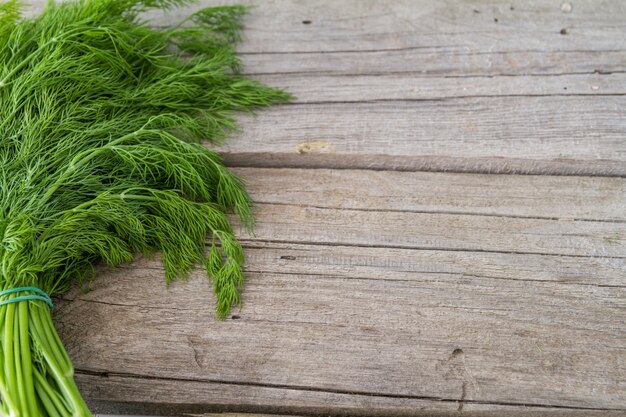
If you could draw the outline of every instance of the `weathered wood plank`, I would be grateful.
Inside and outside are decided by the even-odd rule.
[[[326,266],[326,272],[334,276],[341,276],[345,278],[358,277],[370,279],[403,280],[409,275],[418,274],[426,276],[433,280],[463,280],[467,275],[490,279],[540,281],[597,286],[620,286],[625,287],[626,259],[586,258],[563,256],[478,252],[400,249],[390,248],[334,247],[331,251],[327,246],[250,242],[246,242],[246,252],[249,263],[246,269],[252,273],[270,272],[275,273],[297,274],[312,268],[323,259]],[[144,267],[143,262],[139,261],[136,267]]]
[[[83,374],[79,374],[77,378],[82,390],[91,392],[104,400],[94,402],[102,412],[123,412],[131,414],[151,412],[158,416],[167,413],[171,415],[190,414],[199,417],[283,417],[273,414],[285,410],[292,417],[295,409],[308,416],[314,415],[333,416],[360,415],[372,415],[373,410],[379,411],[379,415],[394,417],[423,415],[432,416],[459,416],[457,403],[438,400],[390,398],[352,394],[345,394],[308,391],[295,392],[289,389],[256,386],[234,385],[194,381],[178,381],[175,385],[168,380],[139,378],[127,376],[113,375],[105,378]],[[505,414],[512,417],[541,417],[545,416],[556,417],[583,416],[588,417],[623,417],[623,411],[615,411],[527,406],[522,408],[516,406],[464,403],[463,416],[499,417]],[[260,410],[272,414],[262,415],[243,413],[202,413],[209,407],[216,410]],[[153,393],[154,403],[150,405],[139,403],[136,399],[143,397],[147,391]],[[232,407],[232,398],[239,398],[243,406]],[[109,398],[123,398],[125,402],[113,404]],[[290,404],[288,410],[277,404],[277,400]],[[205,403],[190,405],[190,401],[197,401],[198,397]]]
[[[477,0],[470,4],[449,0],[434,2],[430,0],[399,0],[388,2],[349,0],[340,2],[325,0],[311,2],[300,2],[292,0],[280,0],[269,2],[242,2],[258,5],[246,22],[246,40],[240,51],[253,53],[300,52],[377,51],[391,49],[445,49],[466,52],[489,52],[519,50],[561,51],[566,50],[623,50],[625,46],[623,17],[626,13],[626,6],[621,2],[603,2],[595,0],[578,0],[569,13],[560,9],[561,2],[543,3],[520,1],[513,5],[508,1]],[[167,24],[188,13],[184,10],[150,14],[155,24]],[[205,0],[202,4],[243,3],[237,0]],[[568,29],[566,35],[560,34],[563,28]]]
[[[380,210],[367,211],[353,210],[340,210],[294,205],[280,205],[258,204],[255,213],[258,219],[254,240],[279,242],[310,243],[333,245],[350,245],[364,247],[383,247],[429,249],[452,251],[476,251],[622,258],[626,257],[626,223],[559,221],[554,220],[447,214],[396,212]]]
[[[89,294],[71,293],[59,312],[59,329],[79,372],[84,392],[94,404],[136,412],[165,410],[282,412],[398,415],[467,412],[549,411],[563,406],[570,413],[626,409],[625,363],[626,252],[624,248],[623,179],[380,172],[245,168],[237,171],[246,179],[256,200],[267,200],[257,205],[258,227],[255,237],[246,237],[247,279],[243,308],[221,323],[215,320],[213,295],[200,270],[186,283],[176,283],[166,290],[159,259],[142,258],[130,266],[102,273]],[[396,248],[387,247],[419,239],[460,250]],[[408,212],[422,197],[433,213]],[[598,238],[607,231],[604,226],[617,233],[606,241]],[[529,205],[526,192],[531,199],[546,195],[543,202]],[[390,223],[395,229],[396,239],[386,239]],[[450,214],[450,207],[462,207],[466,214]],[[556,253],[552,255],[528,254],[532,249]],[[587,220],[565,221],[556,219],[573,217]],[[439,189],[447,189],[436,202]]]
[[[383,279],[393,281],[418,280],[455,282],[470,277],[492,280],[538,281],[564,284],[587,285],[592,287],[626,287],[624,276],[626,269],[626,259],[614,259],[580,258],[561,256],[480,253],[472,252],[445,252],[433,250],[345,247],[334,247],[288,243],[270,243],[246,242],[245,246],[248,263],[246,269],[250,273],[295,274],[306,274],[318,269],[321,261],[324,266],[324,273],[317,274],[333,278]],[[130,268],[146,269],[155,268],[154,260],[140,257]],[[134,302],[140,302],[142,295],[138,294],[136,299],[131,296],[126,297]],[[166,302],[160,307],[167,307]]]
[[[441,77],[416,74],[364,75],[350,75],[278,74],[258,76],[254,77],[267,84],[286,89],[295,96],[295,103],[354,103],[390,101],[436,100],[443,99],[512,96],[529,96],[533,97],[552,96],[577,96],[579,100],[584,100],[584,96],[626,95],[626,73],[614,74],[585,74],[518,76]]]
[[[233,171],[245,179],[247,187],[256,203],[304,205],[325,208],[365,210],[382,209],[389,211],[428,212],[571,220],[626,221],[626,179],[601,177],[532,176],[496,175],[356,170],[338,170],[318,169],[314,170],[261,168],[237,168]]]
[[[230,164],[256,166],[292,166],[481,172],[626,175],[626,143],[624,139],[626,96],[586,97],[497,97],[404,102],[302,104],[275,107],[265,111],[258,117],[243,117],[243,135],[222,148]]]
[[[92,293],[83,295],[60,311],[60,331],[78,369],[133,376],[231,384],[258,385],[289,389],[296,398],[304,389],[387,397],[445,399],[447,403],[462,400],[494,403],[622,409],[626,406],[623,381],[624,334],[623,329],[625,288],[562,285],[555,283],[499,280],[469,276],[451,281],[419,273],[407,274],[405,280],[386,280],[381,269],[379,278],[341,277],[325,272],[325,262],[320,258],[318,265],[298,274],[249,273],[243,309],[225,323],[216,322],[210,288],[199,272],[187,283],[164,289],[162,271],[155,260],[146,268],[122,269],[98,280]],[[231,397],[232,405],[255,403],[255,398]],[[155,402],[153,392],[142,393],[142,402]],[[213,398],[197,399],[212,405]],[[159,402],[177,401],[162,397]]]
[[[501,176],[454,174],[410,174],[403,180],[398,180],[404,173],[366,173],[359,182],[360,172],[305,170],[261,170],[255,186],[255,170],[241,170],[248,175],[251,189],[257,201],[256,213],[258,220],[253,241],[308,243],[346,246],[431,249],[450,251],[468,251],[622,258],[626,257],[626,230],[623,179],[605,179],[549,178],[544,185],[535,186],[547,177]],[[594,203],[610,209],[612,200],[615,208],[613,219],[619,222],[576,220],[576,202],[596,194],[591,189],[606,195]],[[415,202],[424,199],[425,204],[438,198],[435,185],[428,186],[415,180],[420,177],[438,179],[443,190],[455,179],[462,178],[457,189],[450,188],[443,194],[460,192],[450,206],[462,207],[461,211],[438,207],[422,210]],[[471,208],[483,198],[494,208],[498,207],[497,188],[485,192],[500,181],[503,188],[509,183],[509,199],[503,197],[503,203],[525,207],[514,211],[518,216]],[[543,196],[548,207],[530,202]],[[563,204],[558,208],[549,206],[560,200]],[[522,217],[519,210],[526,210],[527,217]],[[568,186],[575,186],[568,192],[562,192]],[[295,195],[291,190],[302,187]],[[586,181],[591,181],[587,187],[582,184]]]
[[[625,52],[621,49],[589,49],[575,50],[551,49],[551,45],[547,42],[539,50],[500,50],[499,45],[488,44],[486,50],[475,50],[481,45],[467,46],[461,51],[451,48],[433,47],[325,53],[321,52],[273,53],[242,53],[245,73],[259,76],[276,74],[300,76],[304,75],[317,76],[364,76],[368,75],[387,76],[413,75],[419,77],[457,78],[545,76],[590,75],[594,80],[597,75],[614,75],[624,72]]]
[[[253,241],[264,241],[384,247],[430,249],[453,251],[503,252],[626,258],[626,206],[623,189],[624,179],[593,179],[535,177],[413,173],[356,173],[345,170],[333,172],[326,170],[259,170],[261,177],[249,169],[240,172],[248,175],[252,192],[257,202],[256,213],[258,220]],[[417,178],[431,178],[433,183],[440,182],[440,189],[462,211],[436,208],[428,200],[439,198],[436,186],[431,183],[429,188]],[[534,211],[534,216],[518,217],[497,214],[499,202]],[[602,207],[599,221],[577,221],[575,212],[587,206]],[[613,215],[617,222],[606,222],[604,209],[612,206],[616,207]],[[473,205],[483,197],[490,210],[472,209]],[[415,200],[425,199],[432,209],[421,212]],[[502,188],[508,184],[508,197],[497,198],[498,182]],[[542,194],[548,207],[544,213],[542,204],[531,204],[532,199],[542,199]],[[598,192],[604,196],[599,200],[591,200]],[[461,181],[457,187],[448,187],[455,180]],[[579,206],[579,202],[586,198],[588,203]],[[587,187],[582,184],[591,181]]]

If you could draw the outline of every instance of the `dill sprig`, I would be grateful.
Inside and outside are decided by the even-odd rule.
[[[252,226],[251,203],[242,181],[228,170],[217,153],[200,144],[201,140],[219,144],[236,128],[235,113],[288,100],[288,94],[240,76],[240,63],[235,53],[245,7],[235,6],[202,9],[171,28],[155,28],[140,20],[140,14],[149,8],[171,8],[186,4],[187,0],[80,0],[56,5],[50,1],[40,16],[30,19],[20,18],[20,2],[12,0],[0,5],[0,289],[34,286],[52,295],[60,295],[89,276],[94,264],[101,260],[112,266],[131,261],[137,253],[162,252],[166,281],[185,277],[197,264],[204,264],[217,296],[217,314],[222,319],[239,300],[244,255],[226,215],[236,212],[246,226]],[[54,330],[47,307],[39,301],[27,301],[0,306],[1,355],[4,365],[0,367],[0,414],[18,416],[90,416],[72,380],[73,367]]]

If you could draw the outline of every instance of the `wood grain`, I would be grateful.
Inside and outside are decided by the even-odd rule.
[[[142,410],[280,412],[323,414],[425,415],[475,411],[476,415],[509,411],[601,413],[626,409],[624,390],[626,251],[624,247],[623,178],[593,178],[246,168],[238,170],[258,201],[256,236],[243,236],[248,259],[243,307],[223,323],[215,320],[213,295],[201,271],[194,273],[188,283],[176,283],[166,290],[159,259],[141,258],[132,265],[101,273],[89,294],[70,293],[59,314],[59,329],[77,368],[85,393],[94,405],[138,412]],[[527,204],[532,195],[546,196],[540,205]],[[422,196],[429,213],[421,213],[418,202]],[[610,228],[615,234],[611,240],[600,239]],[[454,207],[463,207],[463,214],[449,212]],[[446,190],[436,202],[438,188]]]

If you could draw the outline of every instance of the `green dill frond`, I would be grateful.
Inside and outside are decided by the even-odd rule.
[[[208,8],[199,11],[172,28],[153,28],[138,19],[141,12],[149,8],[172,8],[188,3],[184,0],[84,0],[48,5],[40,17],[20,20],[20,2],[11,1],[0,4],[0,284],[3,288],[34,285],[49,293],[62,294],[74,282],[90,276],[94,262],[103,261],[113,266],[132,260],[136,253],[162,251],[166,282],[185,277],[196,265],[204,265],[213,280],[219,317],[224,318],[232,305],[239,303],[243,276],[243,251],[229,223],[228,213],[237,213],[245,225],[252,226],[251,202],[242,180],[225,168],[219,155],[199,142],[221,143],[236,128],[235,113],[289,100],[289,95],[239,75],[234,43],[240,39],[241,19],[247,8],[238,6]]]
[[[234,212],[249,229],[253,225],[251,202],[242,180],[225,167],[219,155],[200,143],[218,144],[236,129],[235,113],[289,100],[288,94],[240,76],[234,43],[240,39],[241,19],[247,8],[236,6],[202,9],[171,28],[152,28],[139,18],[149,8],[169,9],[189,3],[185,0],[80,0],[56,4],[50,0],[39,18],[21,19],[19,1],[0,3],[0,292],[0,415],[91,417],[72,377],[74,368],[54,328],[49,308],[53,302],[39,294],[61,295],[73,285],[93,279],[95,263],[104,262],[112,266],[132,261],[137,253],[162,252],[166,283],[186,277],[196,266],[204,265],[217,297],[217,316],[223,319],[240,300],[243,277],[244,254],[228,219]]]

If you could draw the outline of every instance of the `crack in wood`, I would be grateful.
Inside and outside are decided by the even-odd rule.
[[[279,389],[280,390],[303,391],[328,393],[350,395],[362,395],[372,397],[378,397],[404,399],[431,400],[441,402],[448,402],[457,404],[460,399],[431,396],[399,394],[352,390],[335,389],[320,387],[252,382],[235,381],[204,378],[168,378],[154,376],[129,373],[113,372],[105,372],[101,371],[78,368],[74,371],[78,375],[82,374],[90,376],[105,378],[115,377],[142,380],[147,380],[179,382],[191,382],[256,387]],[[626,411],[626,408],[608,408],[588,407],[570,406],[559,404],[535,403],[523,403],[503,401],[476,400],[464,399],[464,403],[469,404],[495,405],[506,406],[514,406],[526,408],[550,408],[566,410],[613,411]]]
[[[279,239],[257,239],[256,242],[275,243],[283,244],[294,243],[305,244],[313,246],[348,247],[370,248],[393,249],[424,250],[432,251],[453,252],[491,253],[503,254],[524,255],[553,256],[560,257],[603,259],[626,259],[626,256],[593,255],[546,253],[535,251],[524,251],[502,250],[490,249],[468,248],[435,247],[403,245],[381,244],[372,244],[349,242],[302,242]],[[242,243],[247,241],[245,239],[241,239]]]
[[[283,104],[280,106],[305,106],[309,105],[313,106],[336,105],[351,104],[349,105],[360,104],[394,103],[429,102],[436,102],[455,101],[480,98],[536,98],[559,97],[625,97],[626,93],[597,93],[565,93],[533,94],[532,93],[522,94],[480,95],[482,94],[472,95],[466,95],[439,97],[409,98],[387,98],[360,100],[312,101],[299,102],[297,101]]]
[[[194,361],[197,366],[200,370],[204,368],[202,364],[201,365],[200,356],[198,350],[196,347],[196,342],[193,341],[192,337],[188,335],[187,337],[187,341],[189,346],[193,351],[193,355]]]
[[[461,396],[459,401],[459,405],[457,410],[460,412],[462,411],[464,406],[464,402],[466,398],[467,394],[467,381],[463,381],[462,386],[462,391]]]
[[[323,210],[336,210],[340,211],[344,210],[351,211],[367,212],[386,213],[400,213],[423,214],[436,214],[456,216],[469,216],[520,219],[541,220],[584,222],[617,223],[626,223],[626,219],[598,219],[588,218],[566,217],[518,215],[499,213],[487,213],[460,211],[444,210],[418,210],[396,209],[367,208],[357,207],[346,207],[327,205],[324,206],[304,203],[297,205],[301,207],[308,207]],[[278,206],[294,206],[294,203],[287,203],[271,201],[264,201],[257,199],[254,204],[262,204]]]
[[[413,46],[394,48],[366,49],[349,49],[343,50],[339,49],[333,50],[312,50],[290,51],[242,51],[238,53],[243,56],[250,55],[314,55],[345,54],[373,54],[389,52],[402,52],[414,50],[442,49],[449,48],[466,48],[466,45],[429,45],[424,46]],[[600,48],[596,49],[579,49],[557,50],[536,49],[522,50],[498,51],[482,51],[460,52],[451,52],[450,55],[459,56],[490,55],[529,54],[529,53],[546,54],[563,53],[561,54],[574,53],[617,53],[624,52],[624,49],[603,49]],[[440,35],[445,33],[437,33]]]
[[[243,71],[242,73],[248,76],[284,76],[288,75],[319,76],[332,78],[355,77],[384,77],[402,75],[412,75],[419,79],[425,79],[434,80],[439,78],[446,79],[466,79],[485,78],[492,79],[500,77],[504,78],[525,77],[554,77],[584,75],[608,75],[625,74],[625,71],[614,69],[609,70],[601,69],[597,69],[593,71],[550,72],[540,72],[534,73],[530,72],[510,73],[489,73],[485,74],[477,73],[455,74],[448,74],[442,71],[436,71],[432,70],[427,72],[414,70],[371,71],[363,72],[338,72],[331,70],[299,70],[293,71],[249,72]]]
[[[535,282],[562,285],[571,285],[595,288],[626,288],[626,284],[624,285],[601,284],[595,283],[584,283],[564,281],[540,279],[529,279],[482,275],[466,273],[444,271],[410,270],[401,271],[395,270],[395,272],[405,272],[415,274],[454,276],[462,278],[473,278],[483,280],[501,280],[533,283]],[[246,273],[274,275],[279,276],[309,277],[322,279],[337,280],[344,280],[349,279],[355,281],[378,281],[394,283],[414,283],[437,282],[436,280],[428,279],[410,279],[375,277],[368,277],[356,276],[347,278],[343,276],[335,274],[306,272],[307,273],[293,272],[271,271],[261,269],[245,268]],[[118,269],[135,270],[148,270],[164,272],[163,266],[155,266],[143,265],[138,267],[131,264],[118,266]],[[57,299],[69,302],[76,301],[98,301],[81,298],[54,297]],[[136,305],[130,305],[107,303],[112,305],[127,306],[138,306]],[[253,246],[244,245],[244,248],[252,248]],[[267,248],[260,246],[256,248]]]

